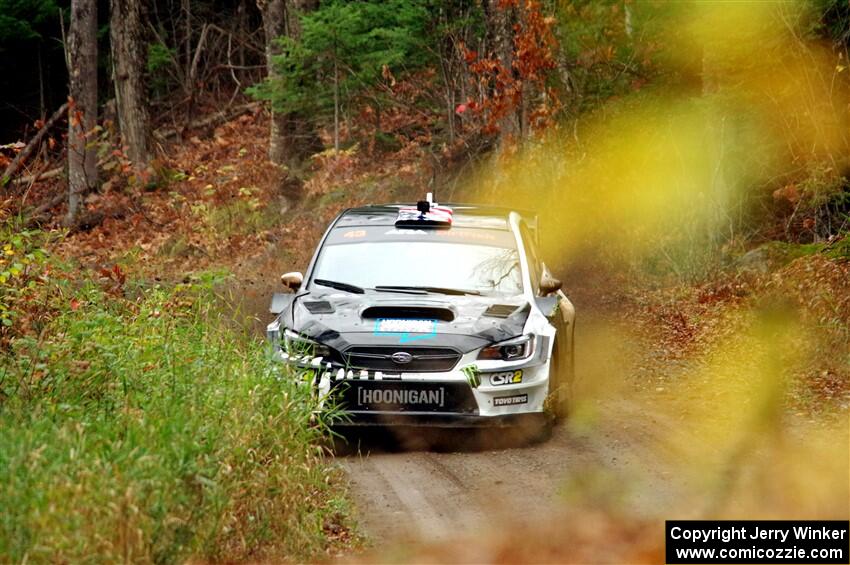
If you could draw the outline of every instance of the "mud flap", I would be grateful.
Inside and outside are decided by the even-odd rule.
[[[550,376],[550,391],[546,401],[546,411],[557,421],[567,416],[573,399],[574,365],[574,332],[575,310],[572,304],[560,290],[554,295],[557,307],[552,317],[552,322],[556,328],[555,346],[552,353]]]

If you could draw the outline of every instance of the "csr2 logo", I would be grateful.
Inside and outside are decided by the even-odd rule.
[[[494,373],[490,375],[490,381],[491,385],[496,386],[514,384],[518,384],[522,382],[523,372],[522,370],[515,370],[506,372]]]

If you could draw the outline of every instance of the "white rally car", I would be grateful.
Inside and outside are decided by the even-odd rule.
[[[466,205],[435,205],[430,197],[414,206],[398,205],[370,206],[346,210],[328,227],[305,274],[288,272],[281,279],[294,292],[275,294],[271,310],[276,316],[266,332],[278,359],[295,367],[300,378],[314,387],[320,399],[343,408],[349,424],[467,426],[514,423],[528,417],[546,422],[563,413],[568,398],[574,363],[574,308],[537,253],[537,217],[516,210]]]

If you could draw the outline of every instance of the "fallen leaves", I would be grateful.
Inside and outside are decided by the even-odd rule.
[[[631,330],[641,337],[646,354],[636,361],[636,383],[660,389],[659,383],[680,379],[686,374],[694,373],[713,351],[722,351],[731,364],[735,359],[745,361],[757,352],[728,349],[742,346],[758,312],[782,306],[800,326],[800,330],[793,332],[794,348],[802,360],[792,372],[785,400],[788,409],[808,414],[825,412],[850,405],[850,271],[850,263],[816,254],[800,258],[773,272],[754,274],[724,273],[713,280],[697,286],[681,284],[650,289],[633,280],[629,284]]]

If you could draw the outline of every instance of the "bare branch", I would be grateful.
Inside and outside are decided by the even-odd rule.
[[[59,118],[66,114],[68,107],[67,101],[54,113],[20,153],[15,158],[6,169],[0,179],[0,187],[5,186],[30,155],[40,144],[45,135]]]

